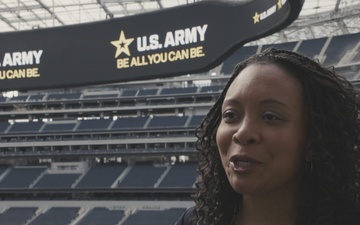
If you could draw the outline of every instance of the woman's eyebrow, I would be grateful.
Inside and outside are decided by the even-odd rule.
[[[265,99],[261,101],[260,100],[260,104],[273,104],[282,106],[286,108],[289,108],[289,106],[283,102],[279,100],[271,98],[267,99]]]
[[[223,103],[224,104],[240,104],[240,103],[237,99],[233,98],[228,98],[230,99],[225,99]]]

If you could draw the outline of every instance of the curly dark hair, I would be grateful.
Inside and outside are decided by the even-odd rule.
[[[296,219],[296,225],[360,225],[359,215],[360,187],[360,155],[359,146],[360,122],[359,117],[360,103],[359,94],[348,80],[336,74],[333,68],[326,68],[308,57],[289,51],[270,48],[259,54],[254,55],[242,62],[236,65],[232,76],[220,96],[196,131],[197,140],[196,145],[199,163],[198,168],[200,174],[196,182],[197,192],[193,195],[196,206],[196,215],[195,222],[199,225],[230,225],[234,214],[238,209],[242,196],[234,191],[229,183],[223,167],[221,161],[216,142],[216,133],[221,120],[221,107],[229,87],[238,74],[246,67],[253,64],[274,64],[284,69],[295,76],[302,86],[307,110],[307,136],[312,154],[312,173],[305,172],[301,182]]]

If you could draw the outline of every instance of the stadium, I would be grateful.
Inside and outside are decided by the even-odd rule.
[[[270,47],[296,51],[332,67],[358,87],[360,78],[360,3],[356,0],[335,0],[331,1],[305,0],[299,16],[293,23],[277,32],[249,42],[234,51],[214,67],[206,71],[162,76],[158,78],[118,82],[105,82],[94,85],[55,86],[50,88],[37,88],[33,90],[10,90],[1,83],[6,77],[16,76],[0,72],[0,84],[3,93],[0,99],[0,161],[0,224],[13,225],[146,225],[173,225],[186,209],[194,205],[191,196],[194,192],[197,169],[195,129],[200,123],[221,92],[232,72],[234,65],[251,55]],[[196,3],[195,1],[155,0],[138,1],[124,0],[68,0],[64,1],[44,0],[0,0],[0,29],[2,33],[16,33],[83,24],[131,16]],[[178,59],[185,56],[177,53],[173,53]],[[204,27],[199,27],[199,38]],[[137,61],[136,66],[146,61]],[[202,55],[199,51],[194,59]],[[32,71],[32,76],[36,76],[36,71]],[[124,60],[121,65],[127,67]]]

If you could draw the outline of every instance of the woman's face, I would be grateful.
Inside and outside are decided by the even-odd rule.
[[[247,67],[238,75],[228,89],[222,107],[222,118],[217,131],[216,139],[222,163],[230,183],[236,192],[242,194],[263,194],[275,191],[281,191],[296,189],[302,170],[306,152],[306,119],[304,102],[301,85],[294,76],[276,65],[259,65],[255,64]]]

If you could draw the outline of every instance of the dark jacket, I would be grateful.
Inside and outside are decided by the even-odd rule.
[[[184,213],[178,220],[175,224],[176,225],[195,225],[195,222],[192,220],[195,214],[195,207],[190,207],[192,208],[187,209]]]

